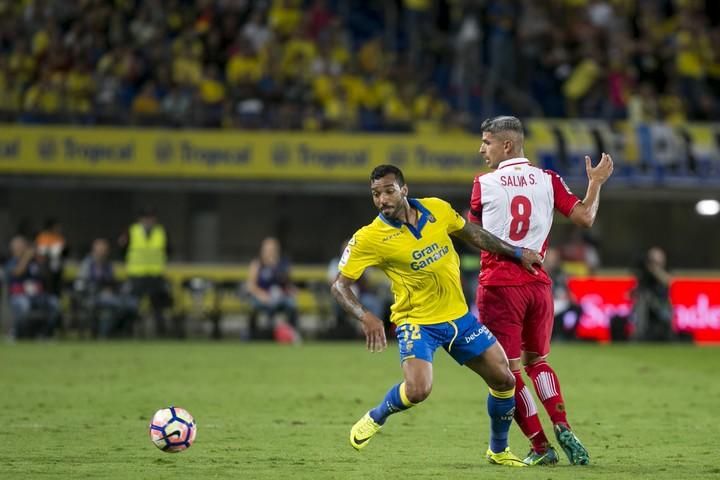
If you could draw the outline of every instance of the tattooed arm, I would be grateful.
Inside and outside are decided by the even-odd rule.
[[[536,251],[511,245],[478,225],[467,221],[462,229],[452,232],[451,234],[469,244],[486,251],[507,256],[519,260],[524,267],[532,273],[537,273],[532,264],[542,265],[542,258]]]
[[[354,316],[361,321],[362,327],[366,337],[366,344],[368,349],[372,352],[379,352],[385,349],[387,344],[384,325],[382,321],[370,311],[366,310],[357,298],[351,288],[355,280],[340,274],[338,276],[331,288],[331,292],[341,307],[348,313]]]

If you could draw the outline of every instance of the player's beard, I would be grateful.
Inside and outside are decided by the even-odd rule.
[[[399,205],[385,205],[380,207],[380,211],[384,217],[393,220],[397,220],[399,212]]]

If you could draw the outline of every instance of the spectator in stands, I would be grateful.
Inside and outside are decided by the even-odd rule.
[[[581,229],[575,229],[571,232],[569,241],[561,246],[560,249],[562,260],[573,273],[581,275],[588,275],[594,273],[600,265],[600,259],[598,251],[590,237],[585,234]]]
[[[419,132],[427,131],[430,132],[440,132],[443,125],[450,110],[449,106],[438,94],[434,87],[428,87],[414,98],[413,111],[415,130]]]
[[[573,68],[563,86],[563,90],[566,100],[566,110],[570,116],[585,116],[584,113],[593,108],[587,104],[592,102],[594,93],[599,91],[597,84],[601,81],[603,73],[603,66],[601,63],[602,56],[600,51],[592,44],[588,43],[584,45],[585,50],[582,54],[582,60]]]
[[[150,124],[157,121],[161,110],[161,106],[154,83],[148,80],[143,86],[139,94],[133,100],[131,108],[135,121],[140,124]]]
[[[130,334],[133,321],[137,314],[137,300],[122,289],[121,283],[117,280],[112,263],[109,258],[110,248],[109,242],[103,238],[98,238],[93,242],[91,251],[81,263],[75,283],[75,291],[80,297],[81,308],[85,309],[94,323],[92,332],[100,338],[105,338],[118,334]]]
[[[334,18],[333,12],[328,8],[326,0],[313,0],[306,16],[307,28],[307,33],[316,41],[323,35],[333,22]]]
[[[236,40],[232,45],[230,49],[230,56],[225,68],[225,78],[228,85],[232,88],[240,86],[248,86],[253,85],[259,82],[264,73],[263,69],[264,65],[258,54],[258,50],[253,45],[250,40],[239,35]]]
[[[397,95],[389,95],[386,102],[383,107],[384,123],[386,129],[390,131],[399,132],[404,132],[411,131],[413,118],[412,101],[414,97],[414,86],[410,84],[404,86],[399,90]]]
[[[209,127],[220,127],[222,124],[226,94],[225,85],[221,82],[219,70],[215,65],[211,65],[205,68],[202,78],[199,84],[199,97],[203,119],[202,125]]]
[[[385,303],[379,295],[376,289],[370,282],[368,275],[370,270],[366,270],[363,274],[352,287],[353,292],[363,305],[366,308],[379,318],[385,318]],[[363,336],[357,321],[349,316],[341,306],[333,299],[334,312],[336,322],[335,327],[332,332],[329,332],[329,336],[333,338],[355,338]],[[335,281],[339,272],[339,263],[342,258],[338,256],[331,259],[328,265],[327,274],[328,285],[332,285]],[[349,241],[345,240],[342,245],[342,251],[344,256]]]
[[[670,302],[669,289],[672,278],[666,267],[666,254],[662,248],[656,246],[649,249],[637,266],[635,274],[637,281],[637,285],[633,293],[634,303],[632,317],[635,328],[633,338],[642,341],[667,341],[673,337],[672,322],[672,306]]]
[[[295,288],[290,279],[291,264],[288,258],[282,255],[280,242],[275,237],[266,237],[261,244],[259,256],[250,262],[247,284],[247,292],[251,295],[252,309],[250,317],[249,334],[250,338],[267,337],[267,335],[259,335],[257,322],[260,312],[268,315],[274,329],[279,328],[274,317],[279,313],[284,313],[290,326],[297,332],[298,322],[298,310],[295,295]]]
[[[61,88],[62,84],[62,78],[61,74],[52,72],[48,69],[45,69],[38,80],[34,83],[26,90],[24,98],[24,109],[35,118],[39,120],[49,120],[53,118],[52,116],[60,112],[64,99]]]
[[[268,20],[270,26],[278,36],[286,38],[296,32],[300,26],[302,19],[302,13],[299,0],[274,0],[268,14]]]
[[[67,94],[66,105],[68,112],[74,115],[74,118],[83,119],[87,119],[92,109],[92,99],[95,88],[95,80],[93,79],[92,72],[88,64],[84,62],[78,62],[68,73],[65,79],[65,89]]]
[[[13,317],[13,322],[9,335],[10,339],[40,336],[51,337],[59,325],[60,313],[58,297],[48,292],[46,287],[49,275],[47,263],[43,264],[37,260],[35,249],[23,236],[16,236],[11,239],[10,246],[10,258],[5,265],[6,280],[9,298],[9,302]]]
[[[39,233],[35,240],[36,251],[38,261],[45,263],[48,273],[47,292],[59,298],[62,292],[62,288],[64,265],[65,258],[67,254],[67,247],[65,238],[62,231],[62,225],[56,218],[48,218],[45,223],[43,230]]]
[[[564,117],[566,105],[572,116],[623,118],[627,115],[626,92],[632,82],[651,84],[659,100],[665,97],[668,122],[686,116],[691,120],[717,119],[720,72],[718,65],[718,17],[710,2],[699,2],[579,0],[551,2],[520,0],[453,1],[407,0],[391,2],[329,2],[325,0],[122,2],[66,2],[47,0],[38,2],[6,2],[2,9],[4,25],[13,26],[0,33],[0,114],[15,120],[77,122],[130,123],[149,96],[144,86],[153,81],[157,88],[155,101],[164,106],[164,97],[173,85],[195,101],[194,115],[167,117],[174,125],[230,125],[228,114],[240,107],[257,112],[257,90],[265,88],[281,94],[272,100],[261,98],[263,128],[303,128],[302,115],[310,106],[326,109],[336,118],[324,123],[325,128],[348,129],[348,122],[336,120],[357,110],[359,119],[350,126],[370,130],[408,128],[402,103],[413,104],[429,82],[443,102],[453,106],[452,115],[487,116],[489,110],[509,109],[535,116]],[[386,70],[408,70],[410,74],[392,76],[394,95],[388,126],[366,112],[356,97],[357,85],[344,84],[335,98],[347,98],[348,106],[336,101],[329,109],[325,102],[308,93],[306,86],[323,74],[314,64],[320,54],[333,64],[334,75],[353,74],[353,60],[366,83]],[[228,61],[238,54],[238,38],[248,43],[253,54],[244,66],[242,58]],[[233,124],[241,128],[258,126],[254,114]],[[456,42],[457,58],[449,62],[448,48]],[[409,85],[412,98],[400,95]],[[451,62],[455,64],[452,87],[450,77]],[[255,99],[253,104],[238,105],[245,99]],[[678,98],[687,105],[678,109]],[[339,106],[348,112],[338,116]]]
[[[131,293],[138,303],[146,296],[149,297],[153,312],[156,334],[161,337],[166,336],[167,332],[166,320],[164,311],[173,304],[165,275],[167,260],[170,250],[170,243],[165,228],[158,223],[156,210],[151,207],[145,207],[139,214],[138,221],[130,226],[127,231],[119,237],[118,244],[126,251],[126,269],[130,285]]]
[[[271,39],[272,33],[268,27],[267,23],[264,17],[263,9],[257,8],[251,14],[247,23],[242,27],[241,34],[245,39],[249,41],[255,52],[259,52],[263,50],[267,42]]]
[[[163,98],[161,104],[161,110],[164,116],[165,120],[174,126],[180,126],[187,125],[191,119],[190,114],[192,109],[193,99],[193,89],[185,86],[172,85],[170,90]]]
[[[653,84],[646,82],[641,84],[635,89],[631,89],[629,93],[628,104],[628,120],[633,123],[650,123],[659,121],[660,117],[660,107],[658,103],[658,99]]]
[[[705,119],[707,112],[703,112],[702,98],[706,90],[705,77],[705,65],[706,59],[710,58],[712,49],[705,26],[698,16],[685,7],[678,12],[678,28],[671,36],[671,47],[674,48],[675,67],[680,93],[692,116]]]

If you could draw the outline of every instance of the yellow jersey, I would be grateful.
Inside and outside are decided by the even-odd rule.
[[[366,268],[374,266],[382,270],[391,281],[394,303],[391,308],[391,321],[397,325],[408,323],[422,325],[436,324],[458,319],[468,312],[460,280],[459,258],[448,234],[464,228],[465,220],[446,201],[436,198],[408,199],[410,205],[418,210],[419,215],[417,227],[388,219],[381,214],[371,223],[358,230],[350,241],[339,263],[339,271],[348,278],[359,279]]]

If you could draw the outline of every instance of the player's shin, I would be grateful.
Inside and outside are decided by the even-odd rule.
[[[387,393],[385,397],[378,406],[369,411],[369,415],[378,425],[383,425],[388,417],[393,414],[410,408],[415,405],[408,400],[405,389],[405,383],[403,382],[392,387]]]
[[[520,371],[512,371],[515,378],[515,408],[514,418],[520,428],[525,435],[531,442],[533,450],[538,453],[544,453],[549,444],[548,440],[544,432],[537,413],[537,407],[530,391],[525,384]]]
[[[508,434],[513,418],[515,407],[514,388],[506,391],[498,391],[490,389],[487,402],[487,407],[491,422],[490,443],[490,450],[495,453],[503,452],[508,446]]]
[[[540,399],[554,424],[561,424],[569,427],[564,402],[557,375],[547,362],[543,361],[531,364],[525,367],[526,372],[532,380],[539,399]]]

